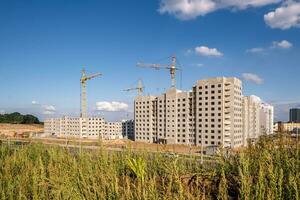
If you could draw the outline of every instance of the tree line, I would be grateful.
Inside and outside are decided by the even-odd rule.
[[[15,113],[5,114],[0,114],[0,123],[4,123],[21,124],[39,124],[40,122],[38,118],[36,116],[28,114],[27,115],[23,115],[17,112],[13,112]]]

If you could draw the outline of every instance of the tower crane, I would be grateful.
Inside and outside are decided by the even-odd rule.
[[[80,80],[81,86],[81,110],[80,117],[83,118],[87,118],[87,107],[86,90],[86,82],[94,78],[103,75],[100,73],[96,73],[88,76],[86,73],[85,69],[83,67],[82,71],[82,75]]]
[[[136,87],[129,88],[122,90],[124,91],[128,91],[137,90],[138,94],[138,96],[142,95],[143,92],[145,87],[143,86],[142,81],[140,78],[138,81],[138,86]]]
[[[176,82],[175,77],[176,70],[180,70],[180,68],[176,67],[176,57],[177,56],[173,55],[171,60],[171,64],[167,65],[160,64],[146,63],[137,63],[137,66],[140,67],[146,67],[153,68],[157,70],[162,69],[168,69],[170,71],[171,79],[171,87],[175,87],[176,86]]]

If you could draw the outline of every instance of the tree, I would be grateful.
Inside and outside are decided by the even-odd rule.
[[[0,115],[0,123],[4,123],[21,124],[39,124],[40,122],[38,118],[32,115],[23,115],[17,112],[16,112],[8,114]]]

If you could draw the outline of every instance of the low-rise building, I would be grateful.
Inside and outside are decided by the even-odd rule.
[[[61,118],[51,119],[46,119],[44,123],[44,130],[46,134],[51,135],[55,135],[61,137],[80,137],[96,139],[99,138],[109,139],[113,139],[122,138],[122,126],[121,122],[105,122],[104,118],[96,117],[90,117],[85,119],[77,117],[69,117],[65,116]]]
[[[275,122],[274,128],[275,126],[275,131],[281,133],[288,132],[292,133],[290,132],[295,132],[296,134],[297,130],[299,134],[300,132],[300,123],[286,122],[277,122],[276,124]]]

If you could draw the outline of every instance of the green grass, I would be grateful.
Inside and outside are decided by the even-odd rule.
[[[123,152],[108,152],[103,149],[99,151],[83,151],[79,152],[59,147],[51,147],[40,144],[34,144],[22,147],[10,147],[4,144],[0,148],[0,199],[124,199],[248,199],[300,199],[300,152],[296,150],[296,145],[287,139],[280,138],[274,142],[269,139],[265,138],[260,140],[258,144],[250,147],[241,153],[235,154],[225,158],[218,158],[217,162],[203,166],[199,163],[199,158],[185,159],[169,157],[163,155],[144,152],[140,153],[135,153],[130,150]]]

